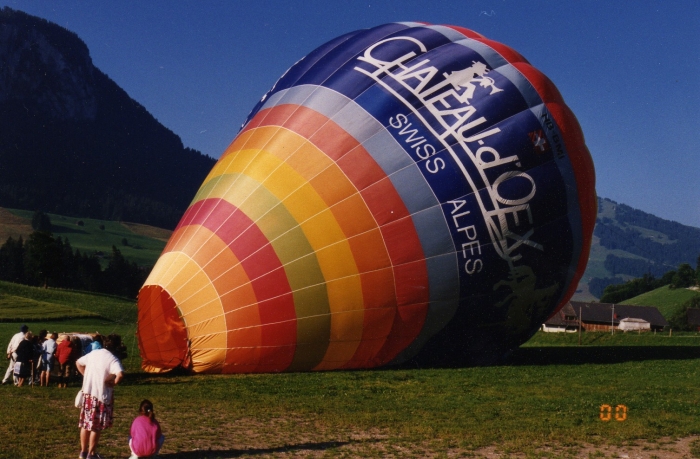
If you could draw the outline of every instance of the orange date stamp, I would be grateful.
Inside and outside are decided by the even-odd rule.
[[[612,420],[614,415],[615,421],[621,422],[627,420],[628,411],[628,407],[625,405],[619,405],[615,406],[614,411],[612,406],[608,404],[603,404],[600,408],[600,412],[599,416],[601,421],[607,422]]]

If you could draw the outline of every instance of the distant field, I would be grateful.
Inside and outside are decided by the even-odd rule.
[[[135,334],[136,308],[134,302],[112,297],[19,286],[0,282],[0,294],[89,311],[100,317],[28,321],[31,330],[120,333],[130,352],[124,363],[127,373],[124,383],[115,389],[115,427],[102,434],[101,451],[108,458],[128,458],[127,438],[129,426],[143,397],[152,400],[167,439],[160,458],[217,458],[368,457],[421,458],[429,457],[602,458],[624,457],[665,458],[700,457],[700,334],[583,333],[581,347],[575,334],[536,334],[526,345],[514,351],[503,364],[490,367],[458,368],[412,368],[284,374],[231,375],[156,375],[141,373]],[[13,413],[0,418],[0,458],[39,458],[78,457],[77,409],[72,406],[78,386],[65,389],[0,386],[0,413]],[[0,323],[0,348],[16,332],[21,322]]]
[[[700,296],[700,292],[683,288],[679,289],[670,289],[667,285],[622,302],[621,304],[625,304],[651,306],[656,306],[665,318],[669,318],[676,310],[680,306],[694,297]]]
[[[171,237],[172,231],[147,225],[136,223],[121,222],[121,224],[134,233],[138,235],[160,240],[166,242]]]
[[[127,260],[134,262],[141,266],[152,266],[160,255],[171,233],[170,231],[145,225],[81,218],[68,217],[54,214],[48,214],[52,224],[52,233],[57,237],[68,239],[73,249],[88,253],[97,252],[106,255],[110,255],[113,245],[117,248]],[[3,221],[3,215],[10,215],[14,217],[11,221],[18,222],[22,219],[26,222],[24,238],[31,234],[31,219],[33,215],[32,211],[5,209],[0,209],[0,221]],[[2,223],[0,229],[9,226]],[[125,238],[128,245],[124,245]]]
[[[11,237],[16,240],[21,236],[25,239],[32,232],[31,223],[32,221],[14,214],[9,209],[0,208],[0,245],[5,243],[9,237]]]

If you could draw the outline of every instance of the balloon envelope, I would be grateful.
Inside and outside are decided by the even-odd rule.
[[[244,126],[213,168],[182,218],[139,295],[138,339],[145,370],[156,372],[182,367],[198,372],[269,372],[369,368],[415,358],[427,363],[455,364],[489,362],[528,339],[544,320],[570,299],[586,265],[596,213],[593,166],[578,124],[552,83],[514,50],[463,28],[415,23],[394,23],[346,34],[318,48],[289,69],[253,110]]]

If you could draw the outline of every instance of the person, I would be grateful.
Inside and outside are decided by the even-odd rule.
[[[22,387],[26,379],[32,377],[32,370],[34,367],[34,347],[33,340],[34,336],[31,331],[27,331],[24,336],[24,338],[19,344],[14,354],[15,362],[14,374],[17,379],[17,386]]]
[[[110,352],[102,347],[103,339],[101,335],[97,335],[94,339],[99,345],[92,351],[76,361],[76,367],[83,376],[81,411],[79,421],[81,450],[79,458],[84,459],[96,459],[101,457],[96,450],[98,446],[101,432],[106,429],[112,427],[114,402],[113,389],[123,378],[123,368],[120,361]]]
[[[71,374],[71,378],[74,379],[78,376],[78,372],[75,366],[75,362],[84,355],[82,341],[78,336],[72,335],[71,340],[73,350],[71,355],[70,360],[72,367]]]
[[[47,336],[49,337],[42,343],[41,359],[40,370],[41,370],[40,377],[40,386],[44,386],[48,387],[50,379],[50,375],[53,366],[54,354],[57,348],[56,341],[58,336],[55,332]]]
[[[17,347],[23,339],[28,330],[28,325],[22,325],[19,332],[13,335],[7,348],[7,358],[9,361],[9,365],[6,372],[1,384],[8,384],[10,378],[12,375],[15,386],[18,383],[14,377],[14,372],[15,360],[12,354],[16,351]]]
[[[56,348],[55,357],[58,363],[58,374],[59,378],[58,385],[59,388],[65,388],[72,379],[71,374],[74,366],[71,362],[71,356],[73,352],[73,344],[69,335],[62,335],[59,343]]]
[[[39,384],[40,382],[41,364],[42,346],[43,341],[41,340],[40,335],[33,335],[31,339],[32,345],[32,355],[31,360],[33,363],[32,372],[32,377],[29,384],[34,385]]]
[[[91,352],[96,349],[105,348],[106,348],[106,346],[104,342],[104,337],[101,342],[98,342],[94,340],[90,343],[86,350],[86,354]]]
[[[133,421],[130,429],[129,446],[132,454],[129,459],[135,459],[147,457],[151,457],[158,454],[164,442],[165,438],[162,433],[160,425],[156,419],[152,403],[148,400],[143,400],[140,405],[139,414]]]
[[[123,343],[120,335],[116,334],[111,334],[106,337],[105,343],[105,347],[112,352],[115,356],[121,360],[125,359],[127,356],[127,347]]]

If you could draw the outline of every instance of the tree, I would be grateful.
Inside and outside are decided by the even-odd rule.
[[[32,219],[32,227],[35,231],[50,232],[52,225],[49,216],[41,211],[39,210],[34,212]]]
[[[61,258],[60,262],[61,266],[61,270],[57,277],[57,286],[65,288],[78,289],[80,288],[80,282],[77,276],[76,258],[72,248],[68,239],[63,240],[60,236],[54,240]]]
[[[11,236],[0,249],[0,279],[17,283],[25,283],[24,256],[25,248],[21,235],[16,242]]]
[[[668,285],[672,283],[672,278],[676,275],[676,271],[674,270],[670,270],[663,275],[660,280],[660,284],[663,285]]]
[[[83,254],[78,250],[73,251],[69,241],[60,237],[56,238],[49,232],[34,231],[25,244],[20,236],[19,241],[9,238],[0,248],[0,280],[4,280],[31,285],[39,285],[114,294],[127,297],[134,298],[147,277],[149,270],[140,268],[137,264],[126,260],[118,249],[112,246],[112,255],[107,268],[103,271],[96,253]]]
[[[108,265],[104,272],[105,292],[131,298],[136,297],[139,289],[145,280],[145,273],[135,263],[127,261],[116,247],[112,245],[112,254]]]
[[[665,284],[656,279],[650,274],[645,274],[640,278],[633,279],[622,284],[613,285],[609,285],[605,288],[601,297],[600,301],[604,303],[618,303],[630,298],[634,297],[655,289]]]
[[[695,285],[696,279],[695,271],[693,269],[689,264],[685,263],[679,265],[678,269],[672,279],[670,286],[670,288],[686,288]]]
[[[26,244],[25,259],[25,272],[27,280],[30,285],[34,285],[55,286],[61,270],[61,251],[51,233],[40,231],[34,231],[29,237]]]
[[[81,254],[79,250],[75,250],[75,256],[77,271],[76,276],[80,285],[77,288],[90,291],[101,291],[100,288],[102,281],[103,273],[98,259],[96,254],[89,255],[85,254]]]
[[[692,331],[695,326],[688,324],[687,313],[688,309],[693,308],[700,308],[700,296],[695,296],[678,307],[668,320],[669,325],[672,329],[682,331]]]

